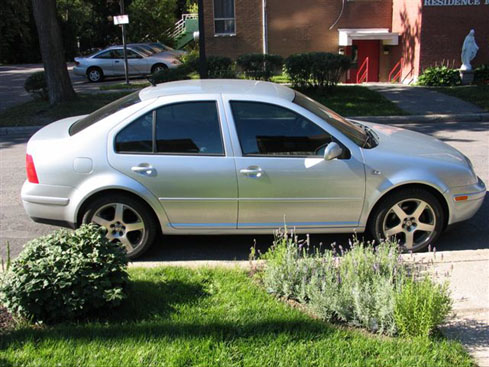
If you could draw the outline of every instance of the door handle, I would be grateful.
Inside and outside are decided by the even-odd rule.
[[[139,164],[141,165],[131,167],[131,170],[136,173],[144,175],[151,176],[155,175],[156,171],[151,165],[147,164]]]
[[[120,61],[119,60],[115,60],[115,63],[119,63]]]
[[[259,167],[249,167],[245,169],[241,169],[240,172],[242,174],[251,177],[260,178],[263,174],[263,170]]]

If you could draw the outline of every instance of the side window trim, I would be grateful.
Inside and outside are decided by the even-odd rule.
[[[219,101],[216,99],[198,99],[182,102],[176,101],[154,107],[151,109],[134,118],[117,131],[113,136],[113,141],[112,143],[114,154],[133,155],[149,155],[172,156],[190,156],[221,157],[225,157],[228,155],[224,138],[223,125],[224,123],[219,106]],[[221,154],[213,153],[166,153],[157,151],[156,132],[157,110],[161,108],[179,104],[194,103],[198,103],[201,102],[211,102],[215,103],[216,112],[222,152]],[[116,143],[117,138],[124,129],[145,115],[152,113],[152,152],[121,152],[117,150]]]
[[[318,128],[331,137],[331,140],[340,144],[343,148],[348,149],[340,142],[330,133],[321,126],[315,122],[301,114],[295,111],[288,107],[278,104],[270,102],[257,101],[253,100],[248,100],[228,99],[227,101],[231,115],[232,116],[235,133],[242,157],[274,158],[294,158],[298,159],[311,158],[318,158],[321,156],[315,155],[289,155],[257,154],[248,154],[244,152],[237,126],[232,104],[234,102],[255,103],[259,104],[268,105],[280,108],[299,116],[309,122],[313,124]]]

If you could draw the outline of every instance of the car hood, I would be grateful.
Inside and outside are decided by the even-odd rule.
[[[371,128],[378,137],[379,145],[372,150],[390,155],[398,155],[415,159],[427,160],[457,164],[468,165],[468,160],[461,152],[436,138],[420,133],[409,130],[388,125],[360,122]]]

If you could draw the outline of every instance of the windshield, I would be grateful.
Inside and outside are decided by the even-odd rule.
[[[115,101],[99,109],[85,117],[77,121],[70,126],[69,133],[71,136],[79,132],[101,120],[108,116],[113,114],[125,108],[138,103],[142,100],[139,97],[139,90]]]
[[[307,110],[328,123],[338,130],[359,146],[364,146],[367,136],[364,130],[359,126],[355,125],[333,111],[319,103],[299,92],[295,91],[295,97],[293,102]]]

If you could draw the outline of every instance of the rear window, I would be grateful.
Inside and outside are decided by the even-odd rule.
[[[108,116],[113,114],[125,108],[141,102],[141,100],[139,97],[139,90],[115,101],[97,110],[85,117],[77,121],[70,126],[69,133],[70,135],[74,135]]]

